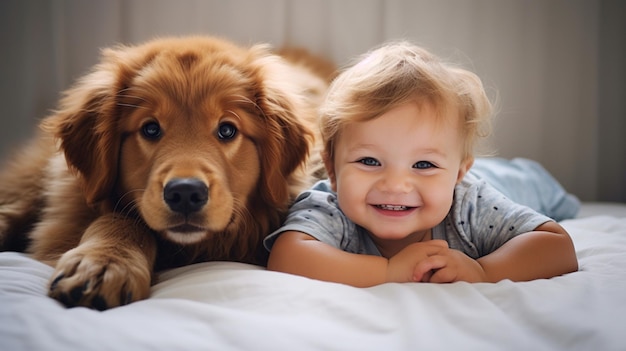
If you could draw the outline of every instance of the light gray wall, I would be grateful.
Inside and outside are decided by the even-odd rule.
[[[602,1],[600,10],[599,61],[599,100],[598,117],[599,121],[598,140],[598,191],[597,198],[609,201],[626,201],[626,2],[619,0],[612,0],[608,1]]]
[[[461,63],[481,76],[499,107],[494,135],[490,141],[500,157],[530,157],[542,163],[566,188],[585,200],[626,201],[626,118],[625,27],[626,3],[615,0],[337,0],[64,0],[2,0],[0,4],[0,46],[3,51],[0,58],[0,155],[8,153],[12,145],[28,136],[34,123],[54,107],[60,92],[97,62],[99,49],[119,42],[132,43],[146,40],[158,35],[208,34],[221,35],[243,44],[266,42],[279,46],[286,43],[304,46],[344,66],[355,56],[387,40],[403,38],[421,44],[441,56]]]

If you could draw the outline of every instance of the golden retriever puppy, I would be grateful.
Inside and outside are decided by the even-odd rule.
[[[49,295],[67,306],[86,306],[102,310],[148,297],[154,271],[209,260],[229,260],[264,265],[266,256],[261,244],[262,238],[279,225],[292,199],[310,182],[309,175],[321,168],[321,162],[308,168],[307,158],[315,144],[316,105],[328,82],[303,64],[293,64],[261,45],[244,48],[225,40],[211,37],[159,38],[138,46],[121,46],[104,50],[101,62],[64,94],[57,111],[42,121],[40,133],[24,151],[13,158],[0,176],[0,250],[24,249],[36,258],[56,267],[50,282]]]

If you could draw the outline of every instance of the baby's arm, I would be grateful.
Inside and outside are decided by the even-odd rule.
[[[578,270],[578,264],[573,243],[567,231],[556,222],[550,221],[538,226],[534,231],[519,235],[510,240],[493,252],[477,260],[484,270],[488,281],[495,282],[505,279],[510,279],[514,281],[525,281],[543,278],[549,278]]]
[[[497,282],[504,279],[509,279],[515,281],[525,281],[543,278],[548,278],[576,271],[578,267],[575,251],[572,241],[565,229],[555,222],[549,221],[539,226],[533,231],[516,236],[491,253],[475,260],[456,250],[443,251],[437,255],[432,255],[418,264],[415,271],[416,278],[424,281],[437,282],[469,281],[474,282],[484,281],[489,282]]]
[[[378,256],[349,253],[317,240],[309,235],[295,231],[288,231],[281,234],[276,240],[271,250],[268,265],[269,270],[280,271],[326,281],[337,282],[359,287],[367,287],[389,282],[406,282],[415,281],[414,272],[416,265],[430,255],[436,255],[442,250],[447,249],[447,242],[440,240],[434,240],[410,245],[390,259]]]

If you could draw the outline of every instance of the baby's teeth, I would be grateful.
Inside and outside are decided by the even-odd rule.
[[[380,205],[381,208],[387,210],[397,211],[406,210],[407,208],[406,206],[398,205]]]

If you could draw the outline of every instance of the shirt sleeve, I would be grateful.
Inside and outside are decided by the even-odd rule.
[[[320,241],[337,248],[344,249],[348,243],[346,243],[347,237],[344,233],[355,233],[354,224],[346,221],[344,216],[338,207],[336,197],[333,193],[316,190],[309,190],[300,194],[289,210],[287,217],[282,227],[270,234],[264,241],[265,248],[270,251],[277,237],[282,233],[286,231],[298,231],[309,235]]]
[[[460,235],[471,243],[475,250],[470,256],[476,258],[484,256],[496,250],[513,237],[532,231],[542,224],[552,219],[526,206],[514,202],[483,180],[478,180],[455,195],[455,203],[452,211],[454,219],[452,224]]]

